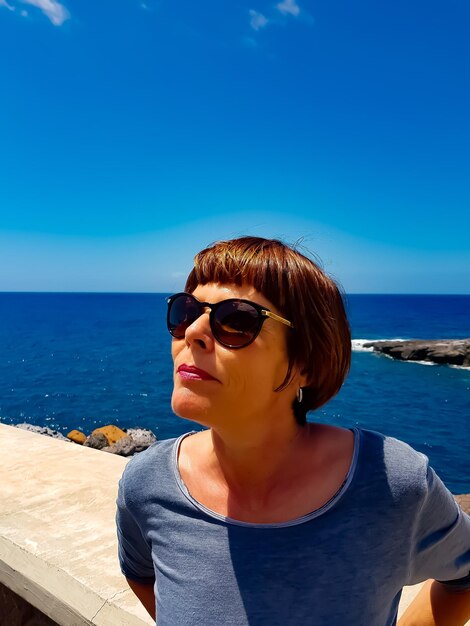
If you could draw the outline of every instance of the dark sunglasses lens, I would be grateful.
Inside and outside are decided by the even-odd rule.
[[[167,321],[168,329],[172,336],[179,339],[184,338],[186,330],[202,313],[200,304],[195,299],[188,295],[180,295],[170,301],[168,311]]]
[[[236,301],[227,301],[220,304],[217,308],[213,317],[213,331],[215,338],[223,344],[229,347],[242,347],[248,345],[258,333],[262,322],[262,318],[256,309],[248,303]]]

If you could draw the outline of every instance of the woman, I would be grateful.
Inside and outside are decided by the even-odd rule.
[[[168,298],[168,328],[173,338],[174,384],[172,406],[174,413],[208,428],[156,444],[130,461],[120,482],[117,518],[121,570],[148,611],[160,626],[282,625],[385,626],[395,624],[402,586],[432,578],[447,582],[429,582],[399,625],[463,624],[470,616],[470,583],[470,521],[427,463],[427,458],[402,442],[371,431],[306,423],[306,413],[325,404],[341,387],[350,365],[351,339],[341,295],[335,284],[313,261],[280,241],[246,237],[214,244],[198,254],[183,293]]]

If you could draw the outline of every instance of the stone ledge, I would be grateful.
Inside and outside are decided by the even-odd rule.
[[[143,626],[154,623],[127,585],[118,565],[114,516],[118,481],[128,460],[12,427],[0,424],[0,439],[2,446],[0,477],[0,582],[57,623],[66,626]]]

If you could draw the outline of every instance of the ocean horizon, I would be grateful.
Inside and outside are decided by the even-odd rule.
[[[170,403],[172,384],[171,341],[165,325],[166,293],[124,292],[0,292],[0,422],[7,424],[29,423],[49,427],[65,434],[74,427],[87,433],[98,426],[113,423],[123,428],[136,427],[150,428],[160,439],[175,437],[199,426],[172,414]],[[353,357],[351,371],[339,394],[323,407],[308,415],[308,419],[348,427],[357,426],[379,431],[405,441],[428,456],[432,465],[454,493],[470,493],[470,458],[467,439],[470,410],[470,369],[399,361],[367,351],[362,344],[367,341],[381,339],[458,339],[470,337],[470,294],[354,294],[344,296],[353,336]]]

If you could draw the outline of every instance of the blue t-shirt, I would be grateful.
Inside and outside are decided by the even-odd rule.
[[[460,510],[452,495],[429,466],[427,457],[400,441],[369,430],[354,429],[355,440],[353,460],[345,482],[332,499],[319,509],[298,519],[276,524],[257,524],[242,522],[217,514],[191,497],[178,472],[177,455],[181,438],[159,441],[129,461],[120,481],[116,516],[120,566],[125,576],[138,582],[155,583],[157,626],[332,626],[390,626],[395,624],[402,587],[431,578],[450,582],[456,588],[470,588],[470,518]]]

